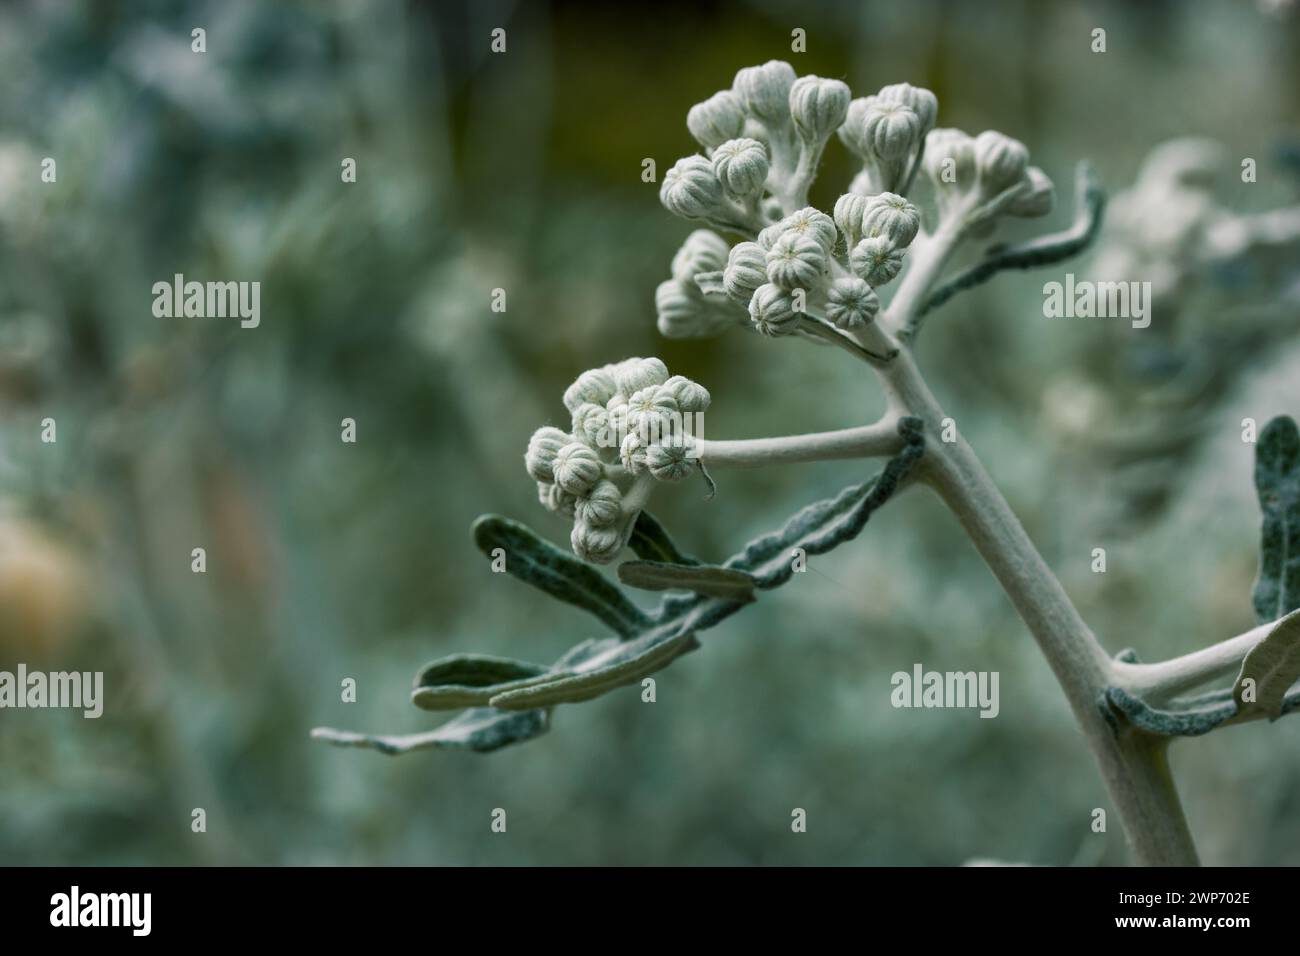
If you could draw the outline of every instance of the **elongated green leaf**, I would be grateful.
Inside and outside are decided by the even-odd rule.
[[[691,631],[664,638],[653,631],[644,637],[633,641],[607,640],[580,645],[581,652],[576,659],[570,654],[567,667],[558,664],[548,680],[525,687],[506,691],[492,698],[491,706],[509,710],[540,707],[588,700],[621,686],[636,682],[665,667],[680,655],[699,646]]]
[[[1294,420],[1287,416],[1280,416],[1271,420],[1260,433],[1256,451],[1255,481],[1263,517],[1259,574],[1254,588],[1253,601],[1256,617],[1260,624],[1280,619],[1300,607],[1300,433]]]
[[[431,731],[405,735],[371,735],[325,728],[313,728],[312,737],[338,746],[369,748],[391,755],[427,748],[468,750],[483,753],[494,751],[510,744],[524,741],[542,735],[549,727],[549,709],[504,712],[490,708],[473,708]]]
[[[1106,699],[1135,726],[1150,733],[1166,736],[1199,736],[1211,731],[1236,715],[1236,705],[1228,692],[1218,692],[1181,702],[1175,702],[1167,709],[1156,708],[1119,687],[1109,687],[1106,691]]]
[[[899,431],[907,443],[902,451],[889,461],[879,475],[860,485],[847,488],[835,498],[816,502],[797,513],[778,531],[752,541],[742,552],[725,562],[722,566],[747,571],[755,577],[759,588],[774,588],[790,580],[794,570],[793,556],[797,550],[809,555],[825,553],[858,535],[874,511],[890,499],[924,453],[924,440],[921,420],[914,418],[902,418],[899,423]]]
[[[636,519],[628,544],[637,556],[645,560],[676,564],[689,565],[700,563],[697,559],[679,550],[669,534],[657,520],[643,509]]]
[[[494,694],[519,686],[548,673],[549,669],[543,665],[506,658],[473,654],[457,654],[435,661],[425,667],[417,677],[412,699],[416,706],[430,710],[443,710],[464,707],[485,706]]]
[[[1286,695],[1300,678],[1300,611],[1293,611],[1278,622],[1265,638],[1246,655],[1234,685],[1232,695],[1242,714],[1250,714],[1254,711],[1261,712],[1273,721],[1283,715]]]
[[[476,545],[490,558],[498,547],[504,551],[506,572],[561,600],[586,610],[598,617],[618,634],[631,638],[650,624],[647,616],[591,565],[542,539],[523,524],[495,515],[484,515],[474,523],[472,531]]]
[[[746,572],[709,565],[684,565],[650,561],[634,561],[621,564],[617,570],[621,581],[629,586],[647,590],[659,591],[676,589],[749,603],[754,600],[755,578]]]

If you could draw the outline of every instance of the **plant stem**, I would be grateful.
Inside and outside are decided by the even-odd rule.
[[[1116,733],[1098,705],[1105,687],[1114,681],[1113,663],[1091,632],[968,444],[960,437],[948,444],[939,439],[944,415],[920,374],[907,348],[880,374],[894,411],[923,418],[930,439],[919,477],[931,486],[955,514],[1037,642],[1062,687],[1106,783],[1137,861],[1144,865],[1196,865],[1196,853],[1166,761],[1164,740],[1126,728]]]
[[[1114,680],[1122,687],[1137,696],[1152,699],[1162,699],[1193,689],[1208,680],[1239,667],[1245,655],[1264,639],[1278,624],[1273,621],[1256,627],[1245,633],[1203,649],[1165,661],[1148,664],[1135,664],[1116,661],[1112,665]]]
[[[697,441],[701,460],[708,466],[744,468],[765,466],[771,464],[895,455],[904,445],[897,429],[897,417],[887,416],[875,424],[827,432],[747,440]]]

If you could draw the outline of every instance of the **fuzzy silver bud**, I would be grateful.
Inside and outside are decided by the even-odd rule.
[[[806,235],[816,240],[828,256],[832,251],[838,238],[834,221],[824,213],[812,207],[805,207],[787,216],[778,224],[781,228],[779,235],[790,233]]]
[[[567,410],[572,414],[584,403],[605,404],[617,390],[612,370],[608,367],[598,369],[594,369],[583,372],[566,390],[563,397],[563,402]]]
[[[659,195],[662,205],[676,216],[692,220],[707,219],[721,207],[725,199],[721,183],[714,174],[710,161],[701,156],[693,155],[679,159],[664,176]]]
[[[571,535],[571,545],[575,554],[583,560],[603,564],[608,563],[616,557],[622,546],[622,531],[617,527],[594,527],[586,522],[580,520],[575,523]]]
[[[634,476],[643,473],[645,466],[646,446],[639,435],[634,432],[629,432],[624,437],[620,446],[620,461],[623,467]]]
[[[690,234],[675,254],[671,264],[671,271],[673,278],[691,287],[695,286],[695,276],[701,273],[719,271],[725,267],[730,246],[723,237],[709,229],[697,229]]]
[[[1010,203],[1005,209],[1009,215],[1025,218],[1035,218],[1049,214],[1054,206],[1054,185],[1049,177],[1038,167],[1030,166],[1026,171],[1024,179],[1023,194]]]
[[[992,198],[1020,181],[1025,174],[1028,162],[1028,151],[1023,143],[997,131],[984,131],[974,139],[974,152],[980,189],[985,198]]]
[[[740,100],[732,91],[724,90],[693,106],[688,112],[686,121],[688,129],[697,141],[706,148],[716,147],[722,143],[740,136],[744,128],[745,116]]]
[[[862,220],[861,233],[865,238],[881,236],[887,239],[897,248],[905,248],[913,241],[920,227],[920,213],[916,206],[897,194],[886,192],[868,198]]]
[[[885,103],[894,103],[908,107],[917,115],[919,123],[918,141],[923,138],[934,128],[937,117],[938,104],[935,94],[927,89],[916,87],[904,82],[886,86],[877,93],[878,100]]]
[[[731,249],[726,267],[723,274],[723,285],[728,296],[738,304],[747,306],[755,290],[767,281],[766,251],[760,244],[752,242],[741,242]]]
[[[863,160],[870,159],[871,153],[865,139],[865,127],[867,115],[878,100],[875,96],[853,99],[849,104],[844,121],[837,131],[841,142],[853,153]]]
[[[680,411],[684,413],[701,413],[707,410],[711,402],[711,396],[707,389],[690,379],[680,376],[671,376],[662,387],[670,392],[674,397]]]
[[[673,392],[662,385],[651,385],[639,390],[629,397],[626,422],[629,429],[640,435],[645,442],[652,443],[669,434],[679,411]]]
[[[922,167],[934,189],[941,208],[949,202],[948,197],[964,194],[974,188],[977,172],[974,139],[961,130],[953,128],[940,128],[932,131],[927,135]]]
[[[594,448],[604,447],[608,440],[609,424],[609,413],[603,405],[592,403],[583,403],[573,415],[572,428],[574,436]]]
[[[828,265],[827,253],[818,240],[804,232],[786,231],[774,244],[766,256],[767,276],[771,282],[787,290],[801,289],[808,290],[814,288],[819,282]]]
[[[535,480],[541,482],[554,482],[553,464],[560,449],[574,440],[574,436],[570,435],[555,427],[545,426],[534,432],[529,441],[525,456],[525,467],[528,474]]]
[[[870,153],[883,160],[897,160],[905,157],[919,140],[921,133],[921,120],[911,108],[900,103],[884,102],[878,98],[865,115],[863,140]]]
[[[797,134],[807,142],[822,144],[844,122],[852,95],[847,85],[841,81],[806,75],[795,80],[790,89],[789,100],[790,114]]]
[[[791,88],[795,82],[796,74],[792,66],[784,61],[772,60],[760,66],[743,68],[737,72],[733,84],[733,90],[746,112],[770,127],[780,127],[789,121],[790,115],[789,101]]]
[[[638,391],[652,385],[660,385],[667,381],[669,374],[667,368],[661,360],[655,357],[648,358],[630,358],[614,366],[614,375],[618,388],[618,392],[629,397]]]
[[[577,520],[593,528],[607,527],[617,523],[621,515],[622,495],[617,486],[609,480],[601,479],[590,491],[587,495],[577,497],[575,504],[575,516]]]
[[[761,286],[756,290],[749,304],[751,323],[756,330],[765,335],[774,337],[794,333],[801,317],[800,313],[795,311],[792,299],[788,292],[775,284],[768,283]]]
[[[715,149],[712,158],[713,172],[727,194],[735,198],[747,199],[757,195],[762,191],[769,172],[769,161],[767,151],[763,144],[753,139],[742,138],[725,141]]]
[[[839,328],[849,330],[860,328],[873,321],[880,308],[879,299],[867,282],[856,276],[837,278],[827,290],[826,318]]]
[[[853,247],[849,257],[849,265],[852,272],[873,287],[879,287],[894,279],[902,269],[904,258],[904,251],[895,247],[888,239],[882,236],[863,239]]]
[[[846,248],[851,249],[860,240],[862,222],[868,203],[868,197],[858,193],[851,192],[838,197],[833,210],[833,219],[840,235],[844,236]]]
[[[698,463],[690,442],[682,437],[676,437],[671,440],[648,446],[646,453],[646,466],[652,476],[657,480],[671,482],[679,481],[689,476]]]
[[[575,514],[577,496],[566,492],[553,482],[538,482],[538,493],[539,501],[548,511],[572,518]]]
[[[552,465],[555,483],[564,491],[579,496],[586,494],[603,475],[603,467],[595,451],[582,442],[571,442],[558,450]]]

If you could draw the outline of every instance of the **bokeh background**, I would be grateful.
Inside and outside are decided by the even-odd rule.
[[[473,650],[548,662],[594,629],[589,618],[489,569],[467,534],[478,513],[499,511],[564,543],[568,525],[540,509],[520,456],[535,427],[564,420],[561,391],[584,368],[652,354],[713,390],[709,437],[750,437],[862,424],[882,407],[877,385],[837,351],[738,333],[694,344],[661,340],[654,327],[653,291],[690,226],[666,214],[639,170],[694,151],[684,114],[747,65],[785,57],[801,72],[844,78],[859,96],[903,80],[937,92],[941,125],[1001,130],[1026,142],[1067,201],[1014,236],[1068,223],[1072,164],[1089,157],[1114,195],[1133,186],[1148,152],[1170,137],[1208,136],[1225,149],[1210,215],[1253,215],[1300,200],[1300,11],[1286,2],[709,2],[653,4],[312,2],[43,2],[0,6],[0,668],[104,670],[107,704],[99,721],[60,711],[0,711],[0,864],[958,864],[974,859],[1081,865],[1126,862],[1118,820],[1101,836],[1088,828],[1106,793],[1045,662],[952,518],[921,490],[893,502],[858,539],[704,638],[704,647],[659,675],[657,704],[643,704],[635,688],[557,711],[547,736],[491,755],[428,751],[395,758],[310,741],[313,725],[408,733],[437,722],[407,700],[416,669],[444,653]],[[1041,317],[1042,283],[1063,274],[1008,274],[936,312],[919,349],[923,368],[1104,643],[1151,659],[1200,647],[1248,628],[1259,519],[1240,419],[1300,413],[1300,258],[1291,246],[1206,266],[1191,245],[1109,230],[1101,250],[1068,267],[1084,278],[1103,254],[1159,264],[1175,276],[1151,329]],[[1300,864],[1300,722],[1280,721],[1175,744],[1172,761],[1204,860],[1216,864]],[[692,483],[655,499],[654,511],[694,552],[720,559],[800,506],[863,477],[852,462],[723,474],[713,501]],[[891,709],[889,675],[918,661],[933,670],[999,670],[1002,714]],[[153,318],[151,285],[174,274],[262,282],[262,324]],[[836,142],[812,195],[827,210],[854,170]],[[1258,183],[1242,184],[1236,166],[1247,155],[1259,163]],[[508,809],[508,833],[489,832],[492,808]],[[39,182],[44,156],[57,159],[58,184]],[[341,158],[357,159],[358,182],[340,183]],[[357,419],[358,443],[340,442],[341,418]],[[490,54],[489,32],[507,29],[507,53]],[[807,833],[790,832],[791,808],[808,810]],[[206,28],[208,53],[190,53],[193,27]],[[207,574],[190,572],[194,546],[207,548]],[[792,28],[807,30],[807,53],[790,54]],[[38,441],[43,418],[57,420],[57,443]],[[207,810],[208,833],[191,833],[192,808]],[[358,681],[358,702],[340,702],[344,677]],[[495,287],[508,290],[507,312],[489,310]],[[1089,570],[1097,546],[1108,550],[1106,574]],[[1090,52],[1095,27],[1107,29],[1107,52]]]

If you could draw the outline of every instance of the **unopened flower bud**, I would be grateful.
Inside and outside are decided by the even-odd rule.
[[[711,401],[710,393],[702,385],[682,376],[673,376],[662,386],[673,395],[681,412],[686,413],[699,413],[707,410]]]
[[[833,218],[839,233],[845,237],[846,248],[851,249],[861,239],[861,225],[868,203],[868,197],[858,193],[850,192],[839,197],[834,205]]]
[[[636,432],[630,432],[624,436],[620,448],[620,461],[624,468],[633,475],[639,475],[645,468],[646,452],[645,444]]]
[[[676,437],[671,440],[648,446],[646,453],[646,466],[650,473],[656,480],[674,482],[688,477],[698,463],[697,458],[689,441],[681,437]]]
[[[813,237],[803,232],[787,231],[776,241],[766,257],[768,280],[785,289],[811,289],[818,284],[827,267],[827,255],[821,244]]]
[[[1054,186],[1050,178],[1038,167],[1030,166],[1026,171],[1024,181],[1024,193],[1008,205],[1006,209],[1007,213],[1016,217],[1030,218],[1044,216],[1051,212],[1054,204]]]
[[[781,234],[794,233],[809,236],[817,241],[828,256],[836,244],[837,234],[834,221],[824,213],[812,207],[806,207],[791,214],[781,221]]]
[[[918,208],[904,198],[893,193],[885,192],[869,198],[863,215],[861,232],[864,237],[884,236],[897,248],[904,248],[912,242],[918,232],[920,224],[920,214]]]
[[[978,181],[983,195],[987,198],[992,198],[1021,180],[1025,173],[1028,161],[1028,150],[1021,142],[996,131],[984,131],[975,138],[974,147]]]
[[[538,494],[540,503],[551,512],[574,518],[577,496],[565,491],[553,482],[538,482]]]
[[[586,494],[602,476],[603,469],[596,452],[582,442],[571,442],[558,450],[552,465],[555,481],[561,489],[571,494],[580,496]]]
[[[608,441],[609,421],[609,413],[603,405],[592,403],[584,403],[574,412],[572,426],[574,436],[594,448],[606,447]]]
[[[719,271],[725,267],[730,246],[723,237],[709,229],[697,229],[690,234],[675,254],[671,264],[673,278],[690,286],[694,287],[695,276],[701,273]]]
[[[806,75],[795,80],[790,89],[789,100],[790,113],[797,133],[805,141],[821,144],[844,122],[851,96],[848,86],[841,81]]]
[[[974,139],[959,129],[942,128],[931,131],[927,137],[922,163],[923,169],[930,180],[942,205],[944,195],[961,194],[975,188],[976,166]]]
[[[876,96],[853,99],[849,104],[844,121],[838,131],[838,136],[847,148],[856,155],[864,160],[870,158],[871,153],[865,139],[865,126],[867,114],[876,103]]]
[[[745,117],[740,101],[733,92],[724,90],[693,106],[687,113],[687,127],[696,140],[706,148],[716,147],[726,141],[740,136],[744,126]]]
[[[669,376],[667,368],[661,360],[654,357],[648,358],[630,358],[614,366],[614,376],[620,393],[629,397],[638,391],[651,385],[660,385],[667,381]]]
[[[904,258],[904,251],[895,247],[888,239],[882,236],[862,239],[850,252],[849,263],[852,272],[873,287],[879,287],[894,279],[902,269]]]
[[[682,339],[702,338],[718,334],[735,324],[726,314],[712,307],[693,283],[689,286],[675,279],[668,279],[656,288],[655,301],[658,331],[667,338]]]
[[[640,435],[644,441],[648,443],[656,441],[670,433],[674,421],[679,411],[674,393],[661,385],[652,385],[638,391],[629,397],[627,419],[629,429]]]
[[[617,390],[616,384],[611,370],[607,367],[583,372],[573,384],[564,392],[563,403],[570,413],[574,413],[583,403],[605,404]]]
[[[767,281],[766,251],[760,244],[752,242],[742,242],[732,247],[723,276],[723,284],[728,296],[738,304],[747,306],[755,290]]]
[[[571,544],[574,552],[580,559],[596,563],[608,563],[616,557],[622,546],[622,531],[617,527],[594,527],[583,521],[577,521],[574,526],[571,535]]]
[[[788,121],[790,116],[790,91],[797,74],[788,62],[773,60],[761,66],[743,68],[737,72],[733,84],[733,90],[747,113],[769,126],[781,127]]]
[[[664,176],[660,191],[660,200],[664,207],[674,214],[686,219],[707,219],[725,202],[722,187],[713,171],[711,163],[704,157],[693,155],[678,160]]]
[[[927,89],[916,87],[905,82],[886,86],[877,94],[877,98],[882,102],[899,104],[908,107],[917,115],[919,123],[918,141],[923,138],[934,128],[937,115],[938,103],[934,93]]]
[[[870,152],[884,160],[896,160],[906,156],[920,138],[921,122],[917,115],[911,108],[900,103],[883,102],[878,99],[865,116],[863,140]]]
[[[745,199],[758,195],[762,190],[769,171],[769,162],[766,149],[763,144],[753,139],[741,138],[726,141],[716,148],[712,157],[713,172],[727,193],[733,197]]]
[[[611,481],[602,479],[591,490],[588,495],[577,497],[575,504],[575,518],[593,528],[607,527],[616,523],[621,515],[622,495],[617,486]]]
[[[547,426],[539,429],[531,436],[525,456],[525,465],[527,473],[535,480],[541,482],[554,482],[553,465],[559,450],[574,440],[572,436],[555,427]]]
[[[842,329],[854,329],[862,327],[873,321],[880,308],[879,299],[867,282],[856,276],[837,278],[827,291],[826,318]]]
[[[769,283],[761,286],[756,290],[749,304],[751,323],[757,331],[768,336],[780,336],[790,334],[795,331],[801,315],[795,311],[792,299],[788,292],[776,285]]]

